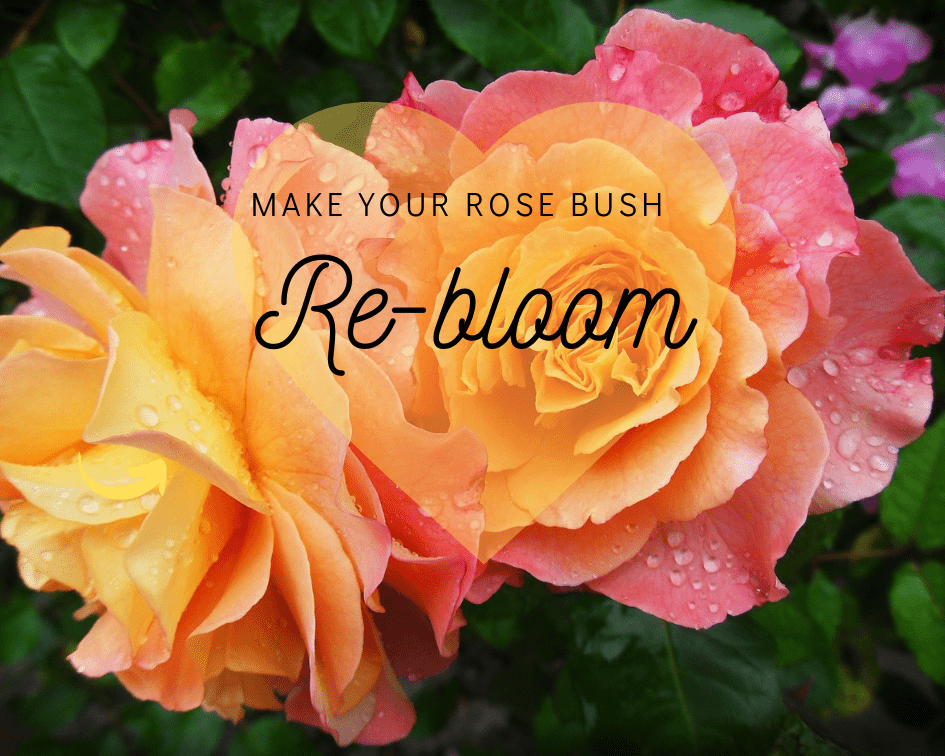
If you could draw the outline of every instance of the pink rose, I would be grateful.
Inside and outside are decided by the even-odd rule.
[[[524,570],[557,587],[584,586],[680,624],[701,628],[787,594],[773,567],[807,517],[873,495],[889,483],[899,449],[921,434],[932,400],[929,359],[909,360],[910,348],[942,337],[943,298],[918,277],[893,235],[874,222],[858,220],[840,170],[846,162],[815,103],[795,112],[786,104],[786,88],[766,53],[742,36],[641,8],[620,18],[591,62],[575,75],[523,70],[502,76],[479,93],[442,81],[422,87],[409,75],[402,98],[376,119],[367,153],[398,192],[481,190],[536,193],[575,178],[583,187],[610,186],[615,175],[638,164],[668,187],[686,163],[648,147],[648,131],[622,136],[618,125],[626,112],[581,103],[622,103],[654,113],[698,142],[730,192],[736,250],[728,279],[722,250],[657,219],[658,234],[626,236],[616,223],[575,225],[563,208],[543,225],[534,219],[409,218],[390,246],[377,256],[377,267],[429,306],[444,296],[452,267],[495,273],[505,263],[528,285],[564,291],[633,281],[641,254],[654,281],[686,281],[713,292],[722,306],[680,369],[661,382],[671,358],[660,343],[648,343],[644,351],[619,341],[611,356],[596,349],[588,360],[541,345],[518,351],[506,344],[491,354],[472,347],[459,363],[456,350],[436,349],[428,329],[415,354],[416,398],[407,415],[435,427],[473,426],[490,455],[483,498],[487,516],[529,511],[529,496],[584,467],[587,469],[497,553],[471,593],[479,601]],[[442,129],[410,129],[401,105],[433,115],[463,135],[444,147]],[[400,144],[414,145],[420,166],[384,146],[391,131]],[[521,272],[543,250],[552,250],[563,262]],[[676,237],[678,255],[659,256],[663,231]],[[606,250],[602,275],[588,249]],[[555,108],[567,107],[556,130],[529,124],[554,124]],[[486,274],[475,286],[496,286]],[[722,224],[724,213],[702,222]]]

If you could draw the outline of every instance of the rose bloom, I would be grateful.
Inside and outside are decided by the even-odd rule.
[[[407,417],[432,430],[471,428],[487,446],[488,466],[483,497],[491,565],[469,595],[478,602],[525,571],[557,587],[586,587],[684,626],[704,627],[786,593],[773,568],[807,517],[870,496],[889,484],[899,449],[920,435],[931,408],[930,360],[908,358],[911,347],[941,338],[943,298],[918,277],[893,235],[874,222],[858,220],[840,171],[845,163],[815,102],[796,112],[786,105],[786,89],[767,55],[743,36],[647,10],[634,10],[613,26],[593,60],[575,75],[530,71],[509,72],[477,93],[443,80],[423,88],[410,76],[399,102],[378,114],[365,153],[400,193],[445,192],[449,216],[400,212],[406,224],[375,260],[378,271],[399,282],[409,302],[435,312],[442,305],[455,266],[463,271],[457,285],[477,294],[470,331],[480,330],[503,268],[509,267],[507,288],[489,332],[493,342],[505,332],[525,292],[542,286],[553,298],[550,316],[536,299],[518,323],[519,342],[543,316],[555,330],[569,301],[584,288],[603,295],[602,333],[612,321],[621,289],[676,287],[682,303],[673,339],[678,342],[691,318],[699,321],[688,343],[672,351],[663,342],[670,304],[662,299],[634,345],[642,305],[628,307],[611,347],[592,340],[572,350],[546,341],[489,350],[479,341],[435,348],[433,316],[426,316],[413,367],[417,389]],[[593,192],[661,191],[662,212],[642,217],[641,195],[633,218],[597,217]],[[532,214],[492,216],[486,204],[495,192],[531,194]],[[699,161],[691,143],[716,169],[715,183],[680,180]],[[594,314],[590,296],[570,321],[572,342]],[[573,218],[570,192],[586,192],[590,213]],[[469,191],[485,196],[483,217],[466,212]],[[539,193],[551,193],[549,217],[538,216]],[[443,339],[454,337],[465,299]]]
[[[26,584],[37,590],[75,590],[86,602],[79,615],[99,618],[70,658],[78,671],[93,677],[113,672],[133,694],[178,711],[201,706],[237,720],[245,707],[286,710],[287,717],[326,729],[340,742],[385,743],[406,735],[415,717],[398,679],[440,671],[457,651],[460,603],[475,575],[475,559],[379,470],[411,482],[412,491],[466,504],[477,500],[486,458],[471,433],[433,434],[406,424],[396,387],[374,362],[386,354],[341,348],[348,369],[343,379],[328,372],[322,335],[304,325],[292,346],[278,353],[257,345],[252,327],[287,259],[298,260],[315,250],[350,259],[359,286],[368,281],[353,252],[358,242],[379,234],[386,240],[392,220],[356,219],[343,228],[287,218],[267,225],[244,214],[238,224],[240,190],[269,192],[273,177],[336,189],[352,179],[383,189],[386,183],[369,163],[314,136],[268,120],[239,122],[223,208],[191,146],[192,113],[177,110],[172,116],[172,138],[116,147],[98,160],[89,177],[80,205],[107,238],[106,261],[70,246],[67,232],[52,227],[21,231],[0,248],[4,276],[31,285],[34,297],[0,320],[0,492],[3,502],[2,536],[19,550],[19,569]],[[128,469],[159,459],[167,463],[167,486],[129,500],[111,500],[90,489],[82,475],[106,485],[130,482]],[[329,418],[311,400],[314,395],[333,409]]]

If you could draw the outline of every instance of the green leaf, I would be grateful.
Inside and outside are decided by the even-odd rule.
[[[843,170],[843,175],[850,189],[851,195],[855,202],[860,203],[884,191],[894,176],[896,168],[895,161],[884,151],[847,152],[848,164]]]
[[[785,72],[795,64],[802,53],[786,27],[762,11],[743,4],[724,0],[661,0],[649,4],[645,7],[669,13],[678,18],[686,18],[700,22],[709,23],[735,33],[743,34],[766,51],[780,71]]]
[[[17,595],[0,606],[0,664],[12,664],[31,657],[38,657],[50,649],[56,640],[54,630],[38,610],[31,595]]]
[[[270,754],[299,754],[310,752],[311,744],[304,731],[295,724],[287,722],[284,718],[273,716],[266,716],[239,729],[228,745],[227,752],[230,756],[266,756]]]
[[[808,613],[824,632],[829,640],[833,643],[841,621],[842,611],[842,601],[841,594],[836,585],[825,576],[823,572],[817,571],[807,591],[806,602]]]
[[[929,196],[909,196],[895,201],[876,212],[872,217],[897,235],[901,244],[920,275],[937,289],[945,288],[945,236],[941,233],[945,225],[945,200]]]
[[[360,98],[357,81],[346,71],[340,68],[332,68],[315,75],[305,76],[294,79],[288,88],[287,101],[293,121],[301,120],[320,111],[337,105],[358,102]]]
[[[125,717],[124,722],[137,737],[139,749],[153,756],[178,756],[183,753],[189,756],[209,756],[214,753],[224,733],[225,723],[217,714],[200,710],[195,710],[182,713],[167,711],[155,703],[149,703],[141,706],[135,714]]]
[[[883,524],[898,543],[904,544],[912,539],[920,549],[930,549],[945,545],[945,488],[941,483],[941,472],[945,467],[945,415],[943,415],[917,440],[902,450],[899,457],[899,462],[889,487],[881,493],[880,517]]]
[[[362,0],[355,4],[334,0],[308,0],[309,16],[312,23],[326,42],[341,55],[367,60],[372,59],[378,46],[389,30],[396,16],[397,4],[396,0]]]
[[[166,111],[175,107],[190,108],[200,119],[194,129],[194,133],[203,133],[213,128],[235,108],[249,92],[252,86],[251,76],[240,64],[249,56],[250,50],[240,45],[231,45],[218,38],[204,41],[179,42],[171,47],[162,57],[155,74],[155,84],[159,109]]]
[[[430,0],[433,10],[446,34],[452,42],[495,73],[502,73],[515,69],[545,69],[574,72],[593,56],[597,32],[584,10],[571,0],[522,0],[510,3],[503,0]]]
[[[919,665],[926,674],[940,685],[945,685],[945,562],[927,561],[921,567],[913,563],[902,565],[895,574],[889,597],[891,610],[897,632],[913,652]]]
[[[104,55],[114,42],[122,22],[126,10],[124,4],[116,0],[71,0],[58,5],[55,20],[55,27],[57,38],[65,51],[84,69],[88,69]]]
[[[263,47],[273,54],[282,41],[295,26],[301,13],[301,0],[223,0],[222,11],[229,24],[240,37],[252,43]]]
[[[639,611],[615,603],[608,607],[602,634],[603,644],[589,636],[581,654],[573,656],[569,668],[583,701],[593,706],[599,718],[592,733],[595,739],[615,745],[621,742],[633,752],[656,753],[706,752],[711,753],[755,753],[763,742],[770,742],[781,713],[781,695],[769,640],[749,621],[735,617],[711,628],[697,631],[666,623]],[[624,648],[615,656],[617,639],[622,637]]]
[[[68,207],[76,207],[88,172],[105,147],[105,130],[102,106],[96,91],[76,64],[55,45],[29,45],[18,48],[0,62],[0,178],[24,194]]]

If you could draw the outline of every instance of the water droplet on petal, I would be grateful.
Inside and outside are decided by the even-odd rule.
[[[735,76],[739,74],[741,69],[740,65],[737,63],[733,63],[730,67],[730,75]]]
[[[711,613],[715,613],[718,612],[719,608],[718,604],[709,604],[708,608]]]
[[[684,534],[678,530],[671,530],[666,532],[665,537],[667,545],[671,548],[676,548],[684,541]]]
[[[365,149],[369,152],[374,150],[377,146],[377,142],[376,138],[372,136],[368,136],[365,143]]]
[[[85,514],[95,514],[99,509],[99,502],[91,496],[83,496],[78,502],[78,507],[81,512]]]
[[[333,180],[337,175],[337,166],[332,161],[325,161],[320,168],[317,175],[319,180],[324,183]]]
[[[731,91],[719,95],[716,99],[716,103],[719,108],[727,112],[733,112],[742,108],[745,104],[745,100],[743,96],[737,92]]]
[[[873,447],[878,447],[884,443],[884,439],[879,436],[874,435],[866,438],[866,443]]]
[[[884,472],[889,470],[891,466],[890,461],[886,458],[879,455],[873,455],[868,460],[869,467],[876,471]]]
[[[649,568],[655,568],[659,565],[661,560],[659,556],[655,554],[649,554],[646,559],[646,563]]]
[[[182,403],[179,397],[175,395],[169,395],[166,401],[167,405],[170,410],[175,412],[180,410],[182,406]]]
[[[152,405],[145,404],[140,406],[137,411],[137,417],[140,423],[146,427],[156,427],[160,421],[160,417],[157,411]]]
[[[844,458],[849,459],[854,455],[859,446],[861,436],[859,431],[855,429],[847,429],[840,434],[836,444],[837,452]]]
[[[821,247],[825,247],[830,246],[834,241],[833,233],[828,230],[823,232],[816,240],[817,245]]]
[[[359,190],[364,186],[365,180],[364,176],[360,174],[357,174],[347,181],[341,190],[342,195],[346,195]]]
[[[199,453],[204,454],[207,452],[208,448],[206,444],[199,440],[194,442],[194,447]]]
[[[806,371],[798,367],[792,367],[787,374],[787,381],[793,386],[797,388],[802,388],[807,385],[809,379]]]
[[[685,566],[693,561],[693,553],[691,550],[684,548],[680,548],[674,552],[674,561],[681,566]]]
[[[199,433],[202,427],[198,421],[190,419],[187,424],[188,429],[193,433]]]
[[[131,160],[136,163],[142,163],[149,155],[150,151],[147,145],[144,143],[139,142],[131,145],[128,150],[128,155]]]
[[[868,365],[872,363],[874,359],[874,352],[871,348],[863,347],[851,351],[849,355],[851,362],[858,365]]]
[[[626,70],[626,66],[622,64],[617,63],[612,66],[608,74],[609,77],[612,82],[616,82],[620,80],[625,74]]]
[[[838,376],[840,372],[839,367],[833,359],[828,358],[823,361],[822,366],[825,372],[832,377]]]
[[[720,568],[719,560],[715,557],[707,555],[703,555],[703,566],[706,572],[713,573],[717,572]]]
[[[829,490],[833,488],[834,484],[830,479],[825,479],[822,481],[822,485],[824,489]]]
[[[829,418],[832,423],[836,425],[839,425],[842,419],[840,413],[836,411],[830,412]]]
[[[674,586],[678,587],[683,583],[684,579],[684,575],[682,571],[678,569],[673,569],[669,575],[670,581]]]

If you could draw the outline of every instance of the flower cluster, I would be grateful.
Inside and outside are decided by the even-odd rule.
[[[899,449],[919,435],[931,409],[930,360],[909,358],[910,348],[942,337],[943,298],[919,278],[894,237],[874,222],[858,220],[840,171],[845,162],[816,103],[794,112],[771,59],[744,37],[643,9],[624,15],[579,74],[513,71],[476,93],[444,80],[423,88],[409,75],[402,98],[377,113],[362,157],[321,140],[313,129],[264,120],[239,122],[222,207],[192,147],[190,113],[171,113],[172,138],[117,147],[101,157],[88,178],[81,207],[108,240],[103,259],[71,246],[62,229],[23,230],[0,248],[3,275],[30,285],[33,297],[0,322],[0,491],[3,538],[18,548],[21,576],[35,590],[77,590],[96,623],[70,658],[84,675],[115,673],[132,693],[176,710],[203,706],[236,720],[244,706],[275,709],[331,732],[339,742],[384,743],[408,733],[414,714],[399,681],[441,671],[456,653],[463,599],[480,602],[527,572],[553,586],[590,589],[689,627],[705,627],[786,593],[773,568],[806,517],[875,494],[889,482]],[[516,315],[495,293],[500,279],[516,304],[537,286],[562,303],[589,289],[598,292],[600,331],[612,324],[615,338],[574,348],[530,337],[530,322],[558,324],[566,316],[551,304]],[[459,266],[464,287],[494,309],[466,320],[487,335],[514,327],[520,344],[438,346],[432,318]],[[496,192],[558,198],[545,213],[443,214],[414,204],[423,194],[442,193],[451,209]],[[308,287],[283,285],[298,263],[321,254],[345,261],[351,292],[332,322],[301,304],[336,298],[341,282],[308,261]],[[562,197],[638,191],[662,198],[659,214],[580,213]],[[129,499],[109,498],[89,486],[127,484],[130,470],[157,460],[168,468],[166,488]],[[261,346],[254,329],[263,314],[286,307],[301,316],[292,342],[278,351]],[[352,308],[363,294],[379,288],[387,304],[411,310],[386,337]],[[666,303],[623,306],[620,291],[637,287],[679,291],[681,318]],[[338,214],[287,213],[289,198],[320,193],[338,196]],[[363,198],[390,193],[401,199],[397,215],[362,211]],[[256,213],[255,197],[272,198],[274,215]],[[329,368],[329,324],[337,361],[343,375]],[[362,350],[342,337],[356,321]]]

